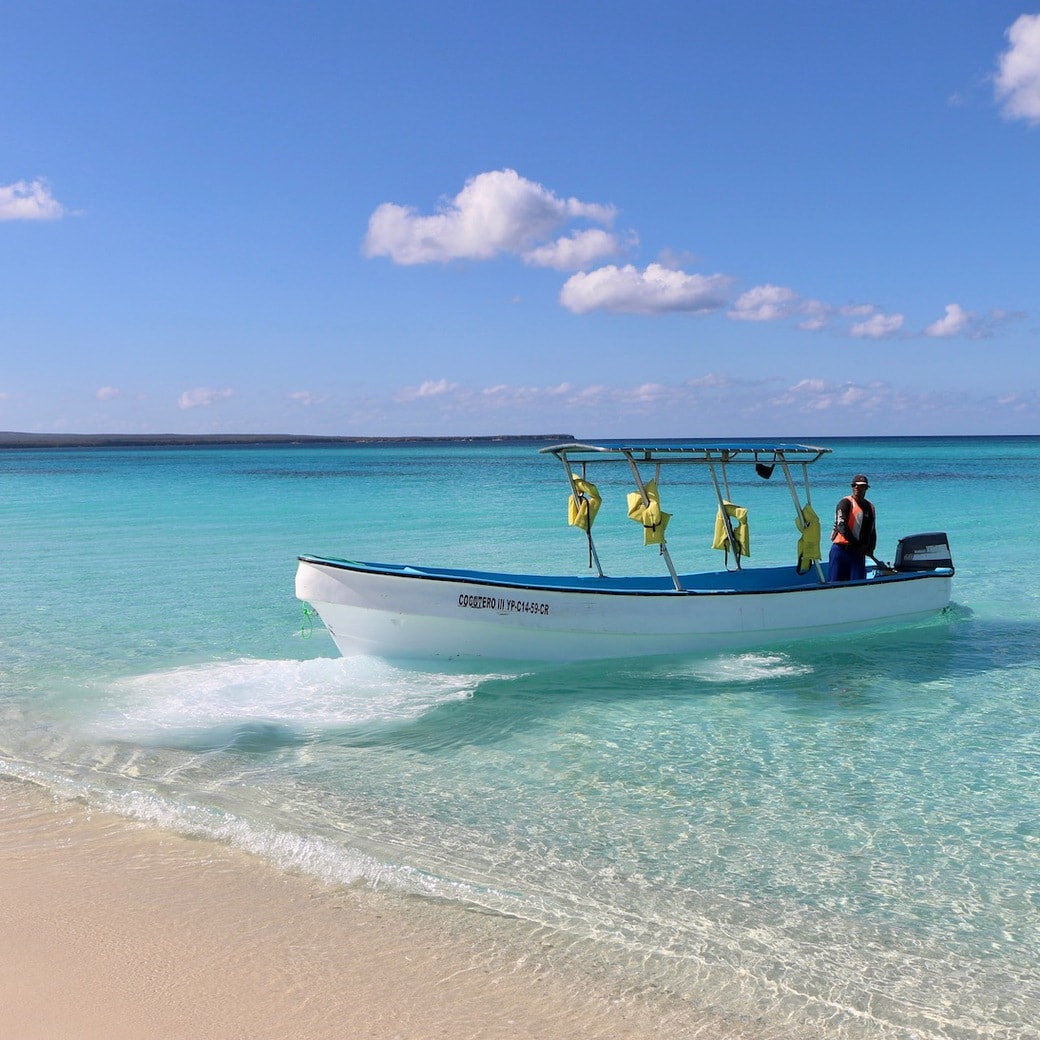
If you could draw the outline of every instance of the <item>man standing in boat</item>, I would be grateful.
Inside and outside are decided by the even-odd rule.
[[[866,557],[874,554],[877,539],[875,510],[873,504],[865,497],[870,483],[865,475],[857,474],[852,481],[852,494],[841,499],[837,505],[834,528],[831,537],[832,544],[829,556],[829,581],[863,580],[866,576]]]

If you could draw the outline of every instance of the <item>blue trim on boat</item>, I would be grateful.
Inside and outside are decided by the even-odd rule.
[[[863,581],[828,584],[819,582],[815,570],[800,575],[794,566],[685,574],[679,574],[682,590],[676,590],[669,576],[626,577],[570,576],[543,576],[366,562],[301,554],[299,561],[340,570],[365,572],[384,576],[567,593],[646,596],[721,595],[765,594],[815,589],[837,590],[856,586],[952,576],[952,569],[947,568],[872,577]]]

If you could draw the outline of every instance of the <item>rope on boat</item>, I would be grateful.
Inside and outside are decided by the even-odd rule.
[[[302,614],[300,634],[301,638],[308,639],[312,636],[314,624],[313,620],[316,614],[305,601],[302,605]]]

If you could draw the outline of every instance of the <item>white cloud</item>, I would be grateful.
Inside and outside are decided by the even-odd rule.
[[[886,315],[879,313],[860,323],[853,325],[850,329],[850,334],[854,337],[861,338],[882,339],[893,335],[901,329],[905,320],[903,314]]]
[[[1028,392],[1024,395],[1016,394],[1006,394],[998,397],[995,402],[1001,409],[1022,414],[1037,414],[1040,410],[1040,400],[1035,392]]]
[[[798,323],[797,328],[804,331],[818,331],[826,327],[833,311],[831,307],[818,300],[803,300],[799,307],[799,312],[805,315],[804,319]]]
[[[424,381],[419,387],[416,393],[416,397],[430,397],[442,395],[456,388],[456,384],[452,383],[445,379],[441,379],[436,381]]]
[[[677,250],[666,247],[659,252],[657,259],[663,266],[673,269],[680,269],[686,267],[698,265],[702,262],[701,258],[687,250]]]
[[[645,383],[633,389],[631,395],[632,401],[651,404],[655,404],[667,399],[674,395],[676,389],[659,383]]]
[[[95,395],[98,400],[109,400],[121,396],[122,392],[119,388],[112,386],[103,386],[98,389]]]
[[[62,217],[65,212],[64,207],[52,196],[48,187],[43,180],[37,179],[31,182],[19,181],[6,186],[0,185],[0,221],[13,220],[37,220],[56,219]]]
[[[839,309],[815,299],[803,299],[792,289],[770,284],[766,284],[751,289],[739,296],[727,314],[731,319],[761,322],[782,320],[798,316],[802,319],[796,323],[796,328],[802,331],[818,331],[827,327],[834,313],[842,313]],[[866,306],[845,309],[848,314],[867,315],[874,313],[874,308]]]
[[[826,391],[826,385],[823,380],[816,378],[808,378],[800,381],[789,388],[789,393],[795,394],[802,393],[806,393],[814,395],[818,395]]]
[[[795,309],[798,299],[798,294],[788,288],[767,284],[751,289],[740,295],[729,312],[729,317],[740,320],[761,321],[771,321],[789,317]]]
[[[583,219],[604,225],[611,224],[616,213],[613,207],[587,203],[574,198],[562,199],[541,185],[521,177],[515,170],[507,169],[482,173],[470,179],[453,199],[443,201],[437,213],[422,217],[413,208],[392,203],[381,204],[372,214],[364,244],[366,256],[387,256],[398,264],[407,265],[463,259],[486,260],[502,253],[525,253],[542,245],[570,220]]]
[[[817,299],[803,298],[792,288],[767,282],[730,299],[735,279],[723,274],[701,275],[684,270],[697,262],[689,255],[662,252],[660,260],[641,269],[633,264],[603,263],[639,245],[635,232],[617,234],[610,229],[616,214],[614,207],[564,197],[508,168],[481,173],[469,179],[456,196],[442,200],[433,214],[423,216],[411,207],[385,202],[372,213],[363,247],[368,257],[385,256],[403,266],[465,259],[480,261],[511,254],[531,266],[574,272],[561,287],[557,301],[576,315],[600,310],[621,314],[656,315],[677,312],[712,313],[726,308],[730,319],[761,323],[790,320],[798,330],[813,332],[831,327],[855,338],[879,340],[905,333],[903,314],[886,314],[873,304],[832,305]],[[1002,82],[1009,97],[1014,90],[1019,113],[1030,96],[1036,95],[1036,119],[1040,123],[1040,15],[1020,17],[1007,33],[1013,44],[1002,60]],[[927,336],[982,335],[1003,319],[996,315],[990,320],[971,315],[957,305],[949,305],[946,316],[923,330]],[[403,389],[399,401],[444,396],[453,386],[442,380]],[[572,227],[574,221],[592,222],[600,227]]]
[[[617,393],[600,384],[594,384],[583,388],[575,388],[568,396],[565,403],[572,406],[585,407],[600,405],[605,402],[616,401]]]
[[[881,380],[831,383],[817,377],[793,378],[787,383],[777,377],[733,376],[717,370],[674,382],[572,384],[564,383],[543,385],[515,383],[459,384],[440,379],[428,381],[423,397],[415,386],[391,404],[383,399],[367,398],[349,413],[351,422],[378,434],[372,424],[383,423],[382,433],[429,434],[435,418],[457,433],[561,432],[579,438],[597,435],[638,436],[638,431],[652,428],[662,436],[690,436],[690,415],[696,415],[701,425],[721,430],[740,428],[745,436],[775,437],[777,430],[814,429],[816,437],[834,437],[847,431],[851,416],[863,434],[890,434],[895,428],[907,433],[943,433],[952,428],[984,433],[995,416],[1015,420],[1005,425],[1009,431],[1027,431],[1040,415],[1040,396],[1034,393],[975,396],[971,391],[949,392],[895,385]]]
[[[876,313],[877,308],[870,304],[855,304],[853,305],[845,305],[839,308],[839,312],[842,316],[851,317],[859,317],[868,316]]]
[[[216,389],[200,387],[182,393],[178,399],[178,407],[183,410],[199,407],[208,407],[220,401],[233,397],[233,389]]]
[[[308,407],[316,404],[320,404],[325,402],[330,399],[328,395],[317,395],[309,391],[301,391],[290,392],[287,397],[291,400]]]
[[[704,375],[687,380],[683,385],[696,388],[726,388],[732,386],[734,381],[728,376],[716,373],[708,373]]]
[[[426,398],[442,397],[453,392],[458,389],[458,384],[451,382],[446,379],[424,381],[417,387],[405,387],[395,396],[395,400],[400,403],[405,403]]]
[[[580,270],[603,258],[617,255],[621,250],[621,244],[615,234],[596,228],[580,231],[523,253],[523,260],[532,266],[547,267],[559,270]]]
[[[559,298],[562,305],[576,313],[585,313],[599,309],[620,313],[657,314],[677,311],[708,312],[720,309],[726,302],[731,279],[722,275],[703,276],[670,269],[653,262],[640,272],[632,264],[621,267],[611,265],[589,272],[580,272],[572,276],[562,287]]]
[[[798,412],[817,413],[837,411],[854,408],[859,412],[874,412],[883,408],[899,410],[902,406],[900,395],[888,385],[879,381],[866,384],[848,383],[834,386],[816,378],[806,378],[786,388],[769,402],[773,406],[791,408]]]
[[[548,387],[530,386],[524,386],[516,387],[502,383],[483,388],[479,391],[479,395],[486,400],[500,400],[521,401],[536,398],[551,398],[565,396],[571,394],[575,389],[571,383],[565,382]]]
[[[1008,119],[1023,119],[1033,125],[1040,124],[1040,14],[1027,14],[1019,17],[1005,33],[1011,44],[1008,49],[999,56],[998,71],[994,77],[996,98],[1001,102],[1003,115]]]
[[[927,326],[925,330],[926,335],[932,337],[946,338],[963,334],[968,331],[972,323],[973,315],[967,312],[959,305],[955,303],[946,305],[944,317]]]

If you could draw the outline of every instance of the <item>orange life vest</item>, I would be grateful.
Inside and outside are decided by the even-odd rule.
[[[854,497],[849,496],[841,501],[848,501],[850,505],[848,521],[845,526],[859,543],[864,522],[865,512]],[[832,535],[832,541],[840,545],[847,545],[851,544],[844,534],[838,530],[838,525],[841,521],[840,502],[836,515],[836,522],[835,529]]]

